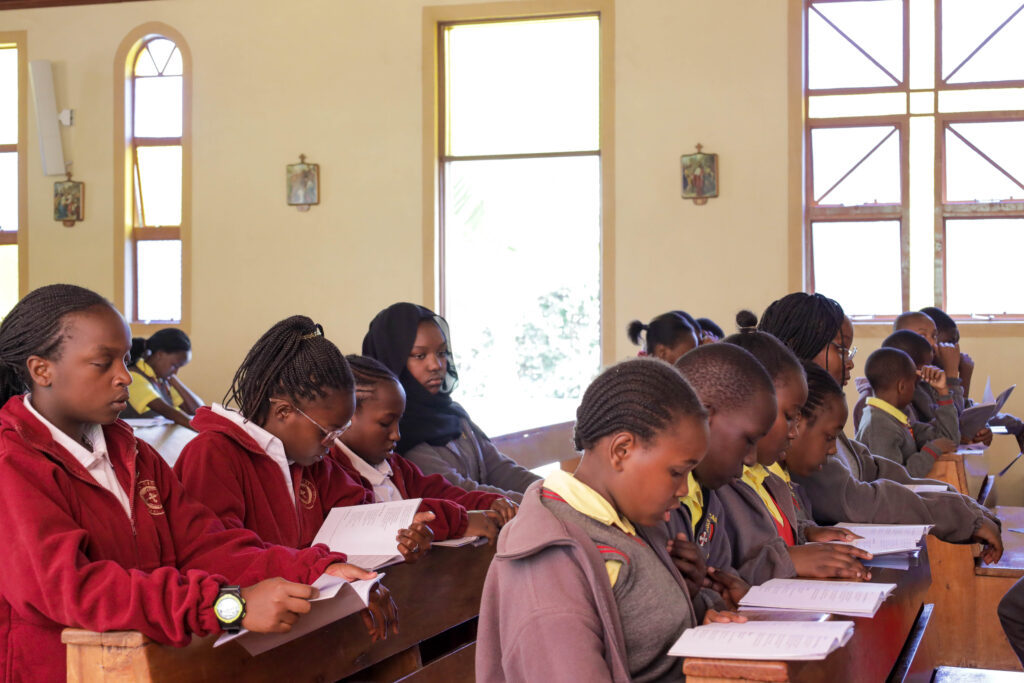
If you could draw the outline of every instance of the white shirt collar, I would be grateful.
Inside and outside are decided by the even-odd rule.
[[[93,446],[93,450],[89,451],[84,445],[69,436],[59,429],[39,413],[31,404],[30,395],[26,395],[24,404],[33,416],[37,419],[47,428],[55,442],[64,448],[87,470],[100,461],[109,461],[109,457],[102,428],[97,424],[86,425],[85,436]]]
[[[373,485],[378,486],[390,480],[393,475],[393,471],[386,459],[376,466],[371,465],[353,451],[339,439],[334,441],[339,448],[348,458],[359,474]]]
[[[229,409],[218,403],[214,403],[211,407],[212,412],[232,422],[248,434],[257,444],[280,468],[286,487],[294,504],[295,498],[290,469],[291,462],[288,458],[281,440],[252,421],[247,419],[238,411]]]

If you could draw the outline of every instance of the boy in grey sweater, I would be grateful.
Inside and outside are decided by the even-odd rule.
[[[906,413],[915,393],[919,375],[941,392],[945,387],[945,375],[936,368],[925,367],[919,370],[910,356],[902,350],[891,348],[881,348],[870,355],[864,369],[875,395],[867,399],[865,411],[857,432],[857,438],[874,453],[903,464],[912,476],[922,477],[927,475],[940,454],[954,450],[956,446],[951,439],[936,436],[935,427],[924,423],[911,423]],[[917,442],[924,442],[923,448],[918,449]]]

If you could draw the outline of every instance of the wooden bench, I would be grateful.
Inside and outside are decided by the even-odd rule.
[[[930,583],[930,571],[926,551],[922,551],[920,563],[909,570],[874,569],[872,582],[897,583],[897,588],[881,607],[874,618],[852,618],[855,624],[853,636],[847,645],[835,651],[824,660],[803,662],[759,661],[689,658],[685,660],[683,669],[689,683],[718,683],[750,681],[798,682],[875,683],[888,680],[907,680],[913,675],[929,674],[935,665],[927,659],[918,645],[928,632],[931,610],[924,598]]]
[[[573,436],[574,422],[570,421],[499,436],[492,439],[497,449],[524,467],[531,469],[557,462],[568,471],[574,471],[580,457],[573,447]]]
[[[1021,665],[1005,638],[996,613],[998,602],[1009,588],[1024,572],[1024,535],[1007,530],[1024,526],[1024,508],[996,507],[996,513],[1003,522],[1002,538],[1006,549],[1000,562],[991,566],[983,566],[977,557],[979,546],[946,543],[932,536],[927,538],[933,581],[926,599],[934,604],[933,631],[926,647],[931,649],[930,655],[940,665],[1021,671]],[[946,454],[939,458],[929,476],[953,485],[961,493],[984,502],[992,499],[992,476],[988,475],[980,456],[975,454]]]
[[[67,646],[68,681],[85,683],[136,681],[179,683],[204,680],[236,681],[335,681],[353,676],[352,680],[425,682],[473,680],[476,625],[484,579],[495,550],[491,546],[455,548],[434,548],[416,565],[399,565],[386,568],[384,581],[399,608],[399,633],[382,642],[371,643],[360,617],[356,614],[255,657],[234,642],[214,649],[215,635],[194,639],[188,647],[180,648],[159,645],[136,631],[99,633],[67,628],[61,638]]]

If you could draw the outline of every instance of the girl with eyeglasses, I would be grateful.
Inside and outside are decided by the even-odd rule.
[[[932,534],[949,543],[979,541],[987,545],[986,561],[996,561],[1002,552],[999,527],[991,513],[971,499],[954,491],[918,494],[907,488],[903,484],[933,484],[937,482],[912,477],[902,465],[871,453],[867,447],[840,432],[837,437],[836,454],[828,456],[820,469],[808,476],[794,476],[793,480],[802,486],[811,503],[815,522],[824,525],[842,522],[914,524],[934,524]],[[853,365],[852,356],[853,327],[839,303],[820,294],[796,292],[779,299],[768,306],[759,320],[758,329],[772,334],[789,347],[800,360],[812,362],[826,370],[841,387],[848,382]]]
[[[427,474],[441,474],[450,482],[465,489],[497,493],[517,503],[528,486],[540,478],[501,453],[479,427],[473,423],[465,409],[450,398],[459,377],[451,356],[450,337],[446,321],[428,309],[411,303],[395,303],[375,316],[363,341],[362,354],[376,359],[398,376],[407,397],[406,408],[400,422],[401,437],[395,450]],[[502,511],[502,524],[516,513],[514,505],[506,505]]]
[[[354,411],[354,379],[345,357],[323,334],[322,328],[306,316],[293,316],[274,324],[252,347],[235,374],[224,403],[199,410],[192,423],[200,433],[185,447],[174,468],[187,490],[214,510],[226,526],[251,528],[266,542],[300,548],[309,546],[332,508],[374,502],[361,485],[326,455],[350,424]],[[432,533],[427,523],[433,519],[433,513],[419,513],[411,528],[400,531],[397,548],[408,561],[416,561],[430,546]]]

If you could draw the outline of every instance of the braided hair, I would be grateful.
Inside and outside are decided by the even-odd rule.
[[[687,320],[686,314],[680,311],[670,311],[656,317],[646,325],[639,320],[634,320],[627,326],[627,334],[631,342],[635,345],[641,345],[641,334],[643,334],[643,349],[648,354],[653,354],[655,349],[659,344],[669,348],[674,348],[684,336],[692,334],[699,340],[700,334],[699,326]]]
[[[658,359],[638,358],[621,362],[606,369],[587,387],[577,411],[574,432],[574,445],[577,452],[593,448],[597,441],[607,435],[622,431],[630,432],[643,441],[653,439],[658,432],[666,428],[674,417],[688,416],[706,420],[707,413],[689,383],[671,366]]]
[[[401,385],[398,377],[382,363],[370,357],[354,354],[345,356],[354,377],[356,396],[356,407],[360,406],[364,401],[374,398],[376,394],[376,387],[382,383],[389,381]]]
[[[807,420],[808,424],[814,424],[818,412],[822,407],[827,399],[834,396],[846,400],[842,389],[829,372],[811,361],[803,361],[803,367],[806,374],[808,389],[808,399],[801,408],[801,415]]]
[[[347,362],[336,346],[323,336],[323,328],[306,316],[295,315],[278,322],[262,335],[248,353],[235,374],[223,402],[226,406],[233,401],[244,416],[259,425],[264,424],[270,408],[269,399],[275,395],[312,400],[326,396],[327,390],[350,391],[354,390],[354,378]]]
[[[146,351],[173,353],[185,351],[191,351],[191,342],[187,334],[176,328],[165,328],[158,331],[148,338],[140,337],[133,338],[130,353],[130,364],[134,365],[139,359],[145,356]]]
[[[739,333],[727,337],[721,341],[746,349],[764,366],[773,382],[778,382],[782,377],[800,376],[804,374],[803,366],[791,350],[771,334],[757,330],[757,318],[751,311],[741,310],[736,317]]]
[[[68,315],[103,306],[114,308],[107,299],[88,289],[70,284],[55,284],[38,288],[28,294],[15,305],[0,324],[0,407],[13,396],[25,393],[31,389],[31,382],[26,364],[27,360],[31,355],[53,360],[58,359],[69,327]]]
[[[841,329],[845,316],[843,309],[836,301],[817,293],[809,294],[802,292],[795,292],[775,301],[765,309],[758,324],[758,329],[773,335],[786,345],[802,360],[812,360],[834,339]]]

